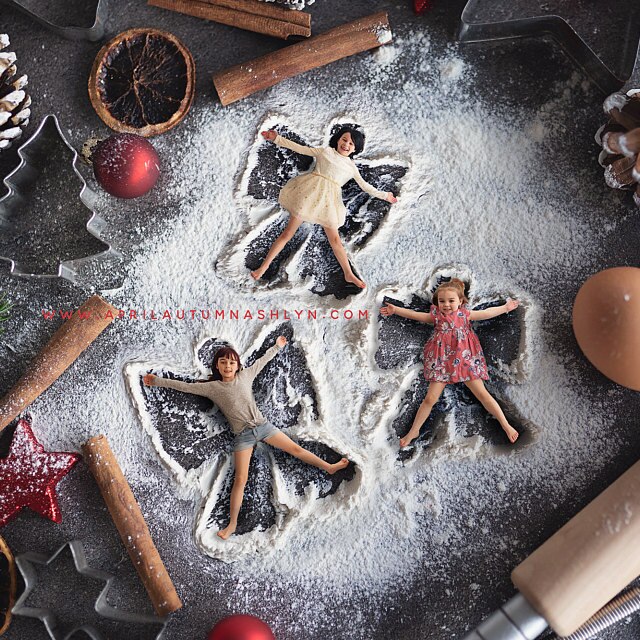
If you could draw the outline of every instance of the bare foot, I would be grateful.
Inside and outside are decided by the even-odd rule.
[[[226,528],[217,532],[218,537],[219,537],[224,540],[228,539],[230,535],[234,533],[236,529],[236,525],[233,525],[229,524]]]
[[[349,459],[343,458],[338,462],[330,465],[326,472],[332,475],[338,471],[345,468],[349,463]]]
[[[514,428],[509,425],[506,426],[508,427],[503,427],[504,430],[508,437],[510,442],[513,443],[518,439],[519,435],[519,434]]]
[[[419,433],[419,430],[415,431],[412,428],[404,437],[400,439],[400,448],[403,448],[409,445],[414,439],[418,437]]]
[[[358,287],[362,289],[366,288],[366,283],[353,274],[349,275],[345,275],[345,281],[355,284]]]
[[[264,273],[264,271],[262,271],[259,269],[255,270],[250,272],[251,277],[255,280],[259,280],[262,276]]]

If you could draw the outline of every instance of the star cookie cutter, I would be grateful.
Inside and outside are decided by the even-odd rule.
[[[56,273],[35,273],[12,258],[0,256],[0,260],[10,263],[10,274],[31,278],[44,279],[62,277],[73,283],[79,283],[83,281],[81,270],[90,264],[94,266],[113,264],[122,260],[122,254],[111,246],[102,235],[108,224],[93,211],[98,196],[88,186],[77,166],[79,156],[75,149],[70,145],[62,132],[58,121],[55,115],[49,114],[43,120],[34,134],[17,149],[21,163],[2,181],[9,191],[0,199],[0,235],[3,228],[11,228],[17,212],[28,205],[27,198],[41,174],[37,164],[42,163],[43,155],[61,141],[72,156],[71,166],[82,186],[79,195],[80,201],[92,214],[86,225],[87,232],[107,246],[106,250],[99,253],[83,257],[60,261]]]
[[[462,13],[458,37],[460,42],[480,42],[550,35],[560,44],[568,55],[589,75],[596,85],[607,94],[618,90],[633,76],[640,47],[640,11],[630,3],[618,2],[612,10],[616,15],[616,25],[625,30],[616,41],[620,43],[620,51],[615,64],[605,62],[601,45],[598,52],[578,33],[591,34],[604,30],[598,28],[597,16],[586,7],[582,10],[572,1],[573,18],[563,17],[559,1],[540,4],[532,16],[531,3],[520,1],[521,12],[515,0],[468,0]],[[491,10],[480,11],[482,4],[491,5]]]
[[[82,40],[95,41],[99,40],[103,37],[105,30],[105,25],[108,14],[108,0],[98,0],[95,13],[95,19],[93,25],[89,27],[66,26],[57,24],[42,17],[39,14],[32,11],[19,0],[0,0],[0,5],[4,4],[17,10],[50,31],[66,39],[73,40]]]
[[[52,609],[39,607],[29,607],[25,603],[39,582],[34,564],[49,567],[67,547],[70,549],[76,572],[93,580],[106,582],[95,603],[95,610],[100,617],[125,624],[149,625],[153,624],[163,626],[155,637],[159,640],[162,638],[168,619],[142,614],[137,614],[120,610],[109,605],[106,598],[116,576],[89,566],[81,541],[73,540],[64,544],[50,557],[44,554],[33,552],[27,552],[16,557],[15,561],[25,583],[25,588],[12,610],[14,615],[40,619],[52,640],[68,640],[81,630],[92,640],[107,640],[103,634],[90,624],[83,624],[74,628],[63,636],[56,616]]]

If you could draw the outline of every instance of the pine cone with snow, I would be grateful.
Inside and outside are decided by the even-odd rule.
[[[596,140],[603,148],[598,161],[605,169],[605,180],[608,186],[619,189],[634,190],[634,201],[640,208],[640,89],[634,89],[625,93],[614,93],[604,101],[604,110],[610,117],[609,122],[601,127],[596,134]]]
[[[0,151],[10,147],[13,141],[21,136],[23,128],[29,124],[31,99],[23,89],[27,84],[27,75],[16,77],[17,69],[15,64],[17,55],[13,52],[3,52],[9,45],[9,37],[5,34],[0,34]]]

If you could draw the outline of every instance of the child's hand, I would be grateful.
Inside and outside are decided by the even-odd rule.
[[[507,298],[507,300],[505,304],[505,308],[507,313],[512,311],[516,309],[519,305],[519,301],[518,300],[514,300],[510,298]]]
[[[393,315],[396,311],[396,306],[389,303],[385,306],[381,307],[380,311],[381,315],[385,316],[389,316]]]
[[[155,380],[156,376],[152,374],[146,374],[142,379],[144,384],[147,386],[155,386]]]
[[[283,348],[287,343],[287,339],[283,336],[279,336],[276,341],[276,344],[279,348]]]
[[[267,131],[260,132],[263,137],[263,138],[269,141],[273,142],[277,136],[277,134],[275,130],[271,130]]]
[[[397,198],[395,196],[392,192],[387,192],[385,199],[388,202],[393,204],[397,202]]]

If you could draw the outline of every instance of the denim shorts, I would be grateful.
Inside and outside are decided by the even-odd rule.
[[[267,421],[261,425],[254,427],[247,426],[241,433],[235,435],[233,447],[234,452],[254,447],[258,443],[280,432],[280,430]]]

